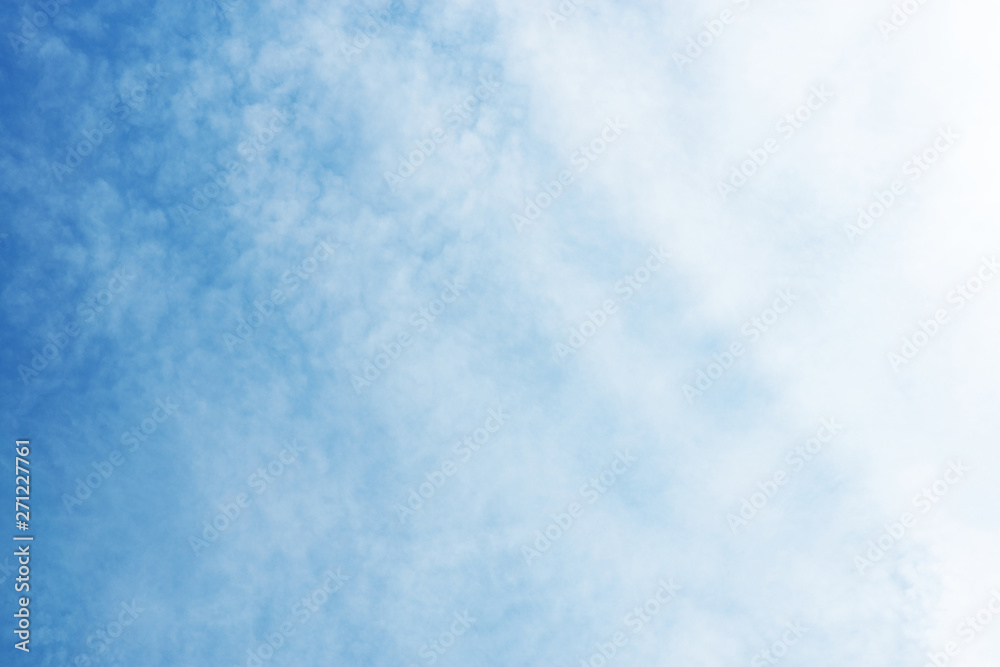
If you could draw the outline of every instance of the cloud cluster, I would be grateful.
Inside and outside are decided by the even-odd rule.
[[[1000,9],[989,3],[554,2],[160,2],[127,11],[108,3],[55,1],[0,9],[8,44],[2,57],[9,98],[0,125],[3,368],[0,411],[8,438],[31,438],[36,457],[35,520],[47,568],[33,579],[33,645],[43,665],[70,664],[77,657],[134,665],[427,664],[931,664],[943,655],[969,666],[991,664],[1000,646],[978,615],[1000,585],[995,440],[1000,296],[989,279],[1000,238],[994,200],[1000,51],[992,34]],[[249,480],[292,440],[304,447],[265,494],[248,494]],[[90,638],[136,599],[144,612],[99,652]],[[940,495],[938,481],[957,460],[971,469]],[[168,394],[177,410],[161,421],[153,409]],[[502,405],[502,429],[485,419]],[[121,455],[127,434],[143,445]]]

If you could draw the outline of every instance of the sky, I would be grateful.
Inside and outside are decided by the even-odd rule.
[[[0,342],[3,494],[15,495],[15,440],[30,441],[30,653],[15,648],[17,545],[0,551],[4,665],[328,665],[700,665],[995,665],[1000,651],[1000,520],[997,515],[1000,276],[996,183],[1000,6],[982,0],[812,3],[770,0],[415,2],[45,0],[0,8]]]

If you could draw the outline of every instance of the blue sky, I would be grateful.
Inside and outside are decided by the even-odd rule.
[[[701,665],[922,665],[954,641],[956,663],[992,666],[1000,648],[996,627],[966,625],[1000,587],[995,486],[1000,282],[992,280],[1000,243],[995,203],[997,8],[987,3],[672,2],[330,3],[230,1],[144,4],[55,0],[0,9],[0,198],[1,414],[10,452],[0,466],[12,478],[14,439],[32,440],[32,653],[21,653],[4,625],[3,664],[72,665]],[[4,610],[16,605],[9,568],[0,555]]]

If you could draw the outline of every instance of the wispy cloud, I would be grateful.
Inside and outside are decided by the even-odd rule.
[[[32,573],[32,650],[39,662],[147,665],[692,664],[920,665],[942,654],[974,666],[997,652],[990,626],[977,618],[995,590],[996,385],[995,192],[997,8],[981,3],[566,2],[446,3],[205,0],[134,7],[56,0],[0,9],[6,44],[0,129],[3,421],[9,439],[30,437],[35,449],[32,504],[39,568]],[[116,637],[123,602],[144,610]],[[954,485],[945,477],[955,461],[973,468]]]

